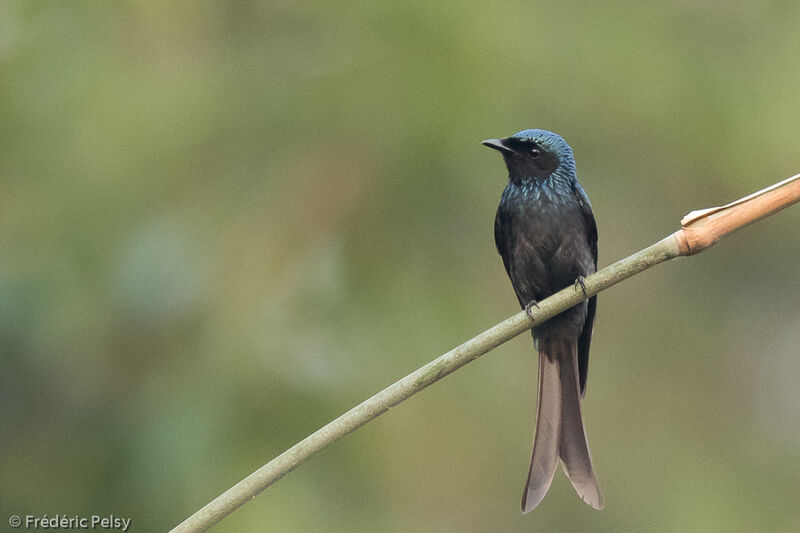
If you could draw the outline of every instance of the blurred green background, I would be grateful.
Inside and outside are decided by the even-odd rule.
[[[571,142],[599,224],[601,267],[673,232],[685,212],[727,202],[800,172],[800,5],[796,2],[304,2],[7,2],[0,7],[0,512],[22,514],[111,514],[132,518],[134,531],[165,531],[284,449],[384,386],[519,309],[493,243],[493,217],[506,177],[501,158],[478,142],[530,127],[553,129]],[[544,504],[527,517],[518,512],[533,435],[536,364],[530,336],[520,336],[331,447],[220,523],[218,531],[795,531],[800,520],[800,408],[799,207],[744,229],[701,255],[660,266],[601,294],[584,413],[607,508],[597,513],[581,503],[560,471]]]

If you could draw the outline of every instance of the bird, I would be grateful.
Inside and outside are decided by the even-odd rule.
[[[584,278],[597,271],[597,226],[588,196],[578,181],[573,151],[569,144],[558,134],[543,129],[527,129],[505,138],[483,140],[482,144],[502,153],[508,172],[508,182],[502,194],[495,218],[495,243],[520,305],[530,314],[538,302],[571,284],[585,292]],[[532,456],[522,501],[522,513],[528,513],[541,503],[553,481],[559,458],[566,474],[577,493],[587,504],[598,510],[604,508],[604,499],[594,471],[582,418],[581,401],[585,393],[590,347],[597,302],[595,295],[532,329],[534,345],[538,352],[538,391]]]

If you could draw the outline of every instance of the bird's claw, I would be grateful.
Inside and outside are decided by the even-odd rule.
[[[531,300],[531,301],[527,303],[525,307],[525,311],[528,317],[532,319],[533,319],[532,312],[532,307],[537,307],[535,308],[539,309],[539,306],[536,300]]]
[[[578,288],[579,287],[580,287],[584,295],[584,296],[588,296],[586,289],[584,276],[578,276],[575,282],[574,287],[577,292]]]

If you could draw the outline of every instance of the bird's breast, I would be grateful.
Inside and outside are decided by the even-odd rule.
[[[582,216],[580,206],[568,185],[562,186],[554,186],[547,181],[539,182],[532,180],[524,180],[518,184],[508,185],[505,201],[516,223],[529,228],[544,227],[557,229],[559,225],[578,219]]]
[[[518,184],[510,184],[501,203],[501,209],[511,230],[508,234],[514,242],[509,242],[509,249],[516,253],[518,260],[528,264],[541,264],[545,268],[565,242],[585,241],[582,231],[584,226],[583,216],[580,205],[568,185],[562,186],[548,186],[547,182],[524,181]]]

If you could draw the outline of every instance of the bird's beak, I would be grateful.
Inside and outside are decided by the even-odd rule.
[[[488,139],[483,141],[482,140],[482,144],[486,146],[497,150],[503,153],[512,153],[513,150],[504,144],[504,139]]]

